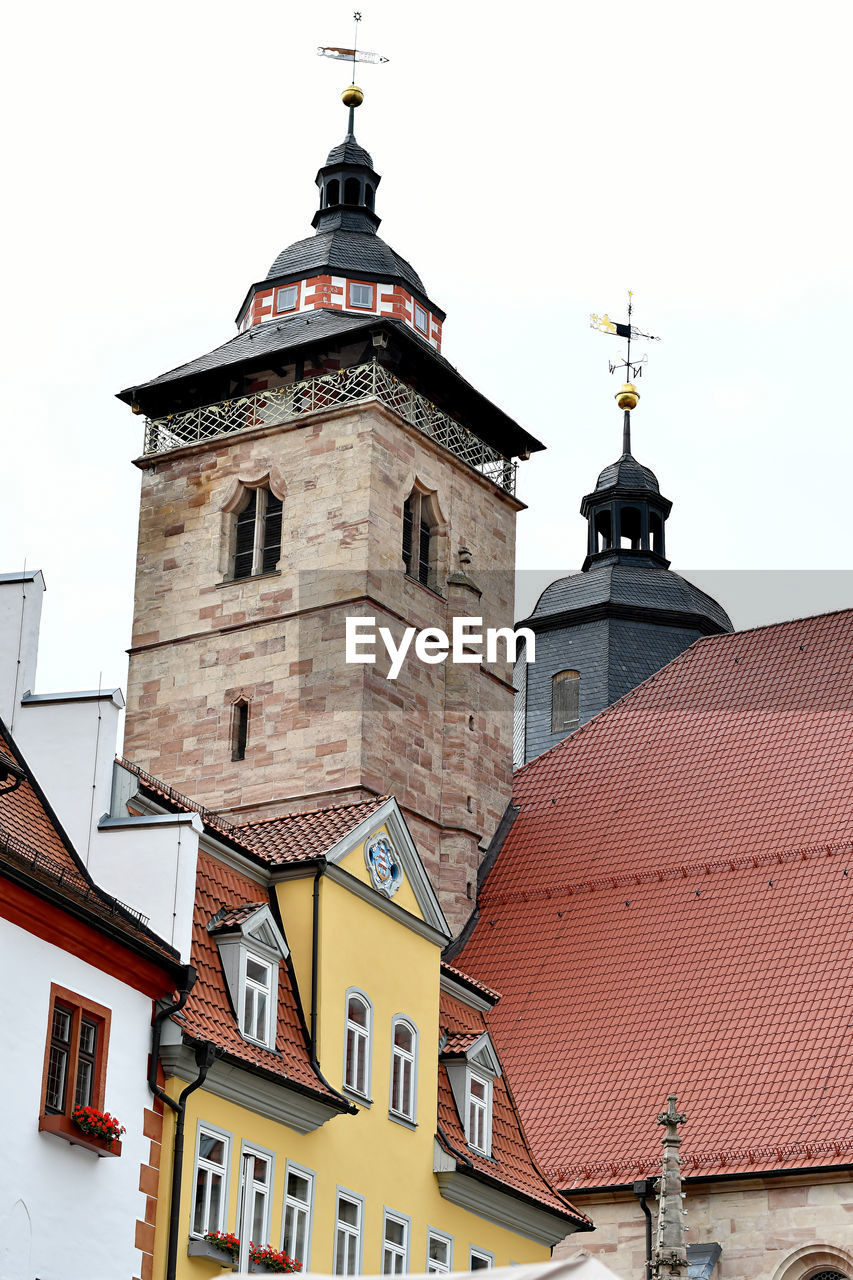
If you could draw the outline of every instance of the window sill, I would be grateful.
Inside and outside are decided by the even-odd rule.
[[[389,1109],[389,1119],[400,1126],[412,1131],[416,1131],[418,1127],[417,1123],[408,1117],[406,1117]]]
[[[445,601],[444,595],[436,589],[428,584],[423,582],[416,576],[404,570],[404,576],[406,580],[416,585],[425,590],[434,597],[439,600]]]
[[[238,578],[225,579],[214,584],[215,589],[219,589],[248,582],[255,582],[264,579],[282,576],[282,571],[278,569],[262,573],[249,575]]]
[[[341,1091],[343,1095],[364,1108],[371,1108],[373,1104],[373,1100],[366,1096],[359,1093],[343,1085]]]
[[[39,1117],[38,1127],[39,1131],[53,1134],[73,1145],[80,1146],[102,1157],[121,1157],[122,1145],[118,1140],[109,1145],[106,1139],[84,1133],[66,1114],[58,1115],[43,1115]]]

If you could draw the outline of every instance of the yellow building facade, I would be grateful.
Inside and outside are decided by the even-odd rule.
[[[238,1235],[247,1223],[253,1243],[295,1255],[304,1270],[344,1274],[465,1270],[546,1260],[553,1244],[589,1222],[552,1191],[532,1160],[482,1016],[497,996],[440,960],[450,932],[393,798],[239,827],[230,838],[208,828],[199,851],[192,956],[198,977],[183,1008],[164,1020],[158,1050],[167,1095],[175,1101],[197,1079],[205,1045],[217,1053],[201,1085],[185,1095],[177,1212],[170,1214],[177,1115],[165,1105],[153,1275],[168,1276],[170,1233],[177,1277],[199,1280],[236,1265],[231,1254],[205,1238],[216,1232]],[[149,792],[149,813],[163,804]],[[328,833],[348,827],[330,844]]]

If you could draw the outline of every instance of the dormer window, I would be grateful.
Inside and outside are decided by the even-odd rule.
[[[252,1043],[275,1049],[277,1017],[277,1004],[280,962],[288,956],[288,948],[268,904],[259,903],[222,907],[208,923],[208,930],[216,941],[231,1002],[236,1012],[237,1026],[242,1036]]]
[[[292,311],[297,308],[299,290],[298,285],[279,288],[276,293],[276,312],[280,313]]]
[[[456,1032],[454,1038],[457,1042],[452,1051],[447,1051],[442,1057],[466,1140],[471,1150],[491,1158],[494,1081],[501,1075],[501,1067],[487,1031],[477,1034],[473,1031],[467,1034]]]
[[[355,308],[368,309],[372,309],[374,304],[374,289],[372,285],[361,283],[351,283],[349,287],[350,293],[350,306]]]
[[[425,309],[417,303],[414,303],[414,327],[421,333],[426,335],[428,331],[428,315]]]
[[[492,1080],[469,1069],[467,1078],[466,1101],[466,1140],[472,1148],[484,1154],[490,1155],[491,1146]]]
[[[243,1010],[241,1029],[244,1036],[265,1045],[269,1045],[269,1014],[272,1003],[271,981],[272,977],[272,966],[264,961],[246,952],[245,959]]]

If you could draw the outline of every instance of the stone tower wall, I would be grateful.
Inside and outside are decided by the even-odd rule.
[[[484,617],[484,625],[512,626],[515,515],[520,505],[377,403],[308,415],[296,424],[243,433],[146,461],[141,508],[133,639],[129,677],[125,752],[135,763],[203,804],[243,822],[390,791],[400,803],[453,925],[469,912],[481,847],[489,840],[510,797],[512,694],[510,666],[426,665],[409,656],[396,682],[387,678],[389,662],[380,645],[374,666],[345,663],[345,616],[371,616],[398,636],[404,626],[451,628],[453,614]],[[282,554],[277,573],[229,582],[235,506],[241,486],[267,478],[284,503]],[[434,494],[441,520],[437,532],[439,593],[405,577],[401,556],[403,504],[415,483]],[[241,698],[249,701],[249,737],[245,760],[232,761],[232,705]],[[460,545],[470,548],[470,564],[458,575]]]

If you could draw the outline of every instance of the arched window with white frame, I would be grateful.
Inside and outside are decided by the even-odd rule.
[[[404,1016],[396,1016],[392,1024],[392,1048],[390,1094],[390,1110],[393,1116],[414,1122],[416,1102],[417,1060],[418,1034],[417,1030],[412,1022]]]
[[[371,1003],[363,992],[351,989],[347,994],[346,1005],[344,1087],[366,1098],[369,1097],[370,1081],[372,1017],[373,1012]]]

